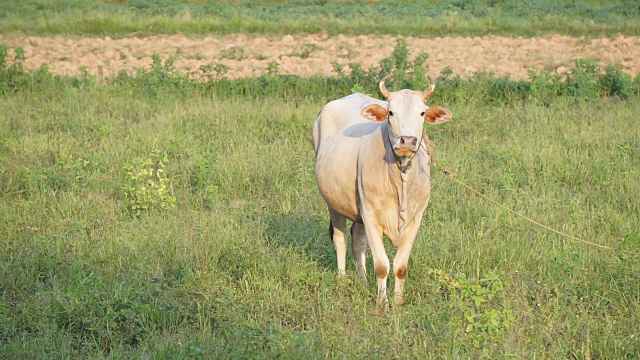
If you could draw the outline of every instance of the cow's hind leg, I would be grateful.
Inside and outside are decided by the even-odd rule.
[[[338,213],[331,209],[330,210],[330,230],[329,230],[336,252],[339,275],[342,276],[346,275],[346,218]]]
[[[363,223],[354,222],[351,227],[352,246],[352,250],[355,261],[356,266],[358,275],[366,282],[366,261],[367,239],[366,234]]]

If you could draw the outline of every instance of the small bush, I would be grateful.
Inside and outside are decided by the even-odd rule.
[[[0,44],[0,94],[4,94],[16,90],[20,84],[24,82],[26,75],[23,68],[23,63],[25,59],[24,54],[24,50],[21,48],[14,48],[12,49],[4,45]]]
[[[467,336],[471,338],[473,345],[478,348],[484,347],[486,341],[495,342],[501,332],[509,328],[515,319],[511,310],[505,308],[502,302],[504,291],[504,284],[498,275],[491,274],[478,280],[470,279],[461,273],[448,274],[439,269],[428,271],[435,277],[438,288],[438,292],[447,298],[449,305],[459,316],[452,318],[453,326],[463,328]]]
[[[383,77],[391,74],[395,75],[387,81],[388,87],[396,89],[409,88],[416,89],[428,87],[428,80],[426,76],[428,68],[425,64],[429,56],[428,54],[423,52],[417,55],[413,62],[409,62],[409,51],[406,39],[401,38],[396,40],[396,45],[393,52],[390,57],[381,60],[378,66],[373,66],[366,70],[362,68],[359,64],[352,63],[348,65],[350,72],[346,73],[341,65],[336,62],[332,63],[335,72],[346,81],[350,88],[360,86],[368,92],[373,93],[377,92],[379,80]]]
[[[156,209],[166,209],[175,207],[176,198],[172,194],[171,184],[165,171],[168,160],[168,156],[158,150],[152,150],[150,157],[140,157],[135,159],[132,164],[125,167],[129,183],[125,190],[125,197],[129,211],[135,217],[139,217],[149,211]]]

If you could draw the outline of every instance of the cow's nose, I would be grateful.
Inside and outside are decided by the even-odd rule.
[[[405,146],[409,146],[409,144],[414,147],[417,143],[417,137],[409,136],[401,136],[400,139],[400,144]]]

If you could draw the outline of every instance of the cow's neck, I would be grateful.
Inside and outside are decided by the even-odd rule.
[[[391,158],[396,161],[391,167],[396,169],[390,169],[391,181],[395,184],[398,194],[399,211],[398,216],[398,239],[402,239],[402,236],[408,225],[407,219],[408,197],[409,187],[414,183],[413,181],[418,171],[413,165],[413,160],[419,163],[420,149],[410,157],[400,157],[395,154],[391,140],[392,133],[388,121],[382,129],[386,134],[387,141],[385,143],[386,151],[391,154]],[[400,181],[397,181],[399,175]],[[421,138],[420,144],[423,142]]]
[[[402,174],[406,174],[412,167],[413,163],[412,163],[414,159],[419,152],[420,151],[414,152],[411,156],[407,157],[403,157],[399,156],[393,151],[393,147],[391,139],[393,137],[398,137],[391,129],[389,123],[389,119],[387,119],[386,125],[386,129],[385,131],[387,135],[388,144],[387,148],[393,155],[396,161],[398,168]],[[423,139],[421,137],[420,144],[421,144]]]

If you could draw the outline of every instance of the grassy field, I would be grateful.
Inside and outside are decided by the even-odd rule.
[[[0,83],[0,358],[479,358],[638,358],[640,354],[640,135],[637,115],[640,101],[629,78],[622,79],[631,92],[600,91],[594,84],[611,83],[611,77],[573,71],[574,77],[547,89],[537,80],[518,82],[482,77],[467,80],[442,76],[431,103],[449,107],[455,116],[449,123],[428,129],[438,161],[461,179],[501,202],[548,225],[619,250],[604,250],[578,243],[537,228],[478,198],[433,169],[433,196],[409,264],[406,305],[380,317],[374,312],[375,281],[358,282],[350,259],[347,278],[337,278],[334,250],[327,236],[327,212],[315,185],[311,130],[315,116],[326,101],[349,93],[349,80],[271,76],[266,78],[197,84],[173,76],[159,63],[150,74],[116,79],[100,85],[91,77],[59,78],[43,69],[28,75],[17,65],[4,64]]]
[[[577,60],[567,76],[534,71],[526,82],[480,74],[468,79],[442,73],[430,104],[446,106],[455,114],[449,123],[427,128],[437,160],[456,176],[496,200],[547,225],[617,250],[600,249],[567,239],[534,226],[475,196],[433,168],[433,195],[409,263],[405,305],[378,316],[374,308],[376,288],[370,256],[368,262],[369,284],[357,281],[350,253],[346,278],[337,278],[335,254],[327,233],[328,213],[315,185],[311,130],[317,113],[326,102],[356,90],[377,94],[374,85],[381,72],[394,71],[407,77],[388,81],[391,88],[425,86],[424,67],[399,62],[406,54],[401,42],[379,68],[361,69],[331,78],[303,78],[273,74],[258,78],[196,83],[172,73],[170,61],[157,61],[148,73],[126,74],[102,83],[87,75],[71,78],[54,76],[44,67],[30,74],[9,59],[6,46],[0,49],[0,359],[90,358],[492,358],[640,359],[640,138],[640,78],[622,74],[614,66],[601,70],[590,60]],[[117,21],[147,14],[130,8],[152,8],[151,2],[101,3],[94,6],[87,2],[26,1],[0,4],[0,31],[82,34],[128,33]],[[599,9],[610,19],[635,24],[621,9],[638,10],[635,2],[542,2],[527,5],[536,10],[548,6]],[[84,6],[107,14],[102,23],[117,25],[85,30],[81,25]],[[167,20],[163,32],[178,22],[167,0],[164,11],[144,21]],[[487,6],[490,15],[512,2],[476,2]],[[39,10],[17,22],[14,15],[34,7]],[[363,11],[372,11],[386,3],[369,1]],[[242,12],[246,4],[220,3]],[[195,14],[206,2],[190,2]],[[493,32],[487,25],[479,25],[478,34]],[[261,2],[267,9],[289,6]],[[524,17],[522,28],[536,33]],[[128,6],[120,16],[107,13]],[[590,25],[586,17],[574,22]]]
[[[545,0],[533,1],[505,0],[450,0],[386,1],[372,0],[250,1],[223,1],[219,2],[166,0],[158,1],[134,0],[128,1],[48,0],[0,2],[0,33],[9,34],[109,36],[113,38],[157,34],[182,34],[205,36],[235,33],[248,33],[275,35],[326,32],[330,35],[383,34],[426,37],[449,35],[474,36],[482,35],[535,36],[562,34],[581,36],[612,36],[618,34],[640,35],[640,3],[634,0],[605,1],[601,0]]]

